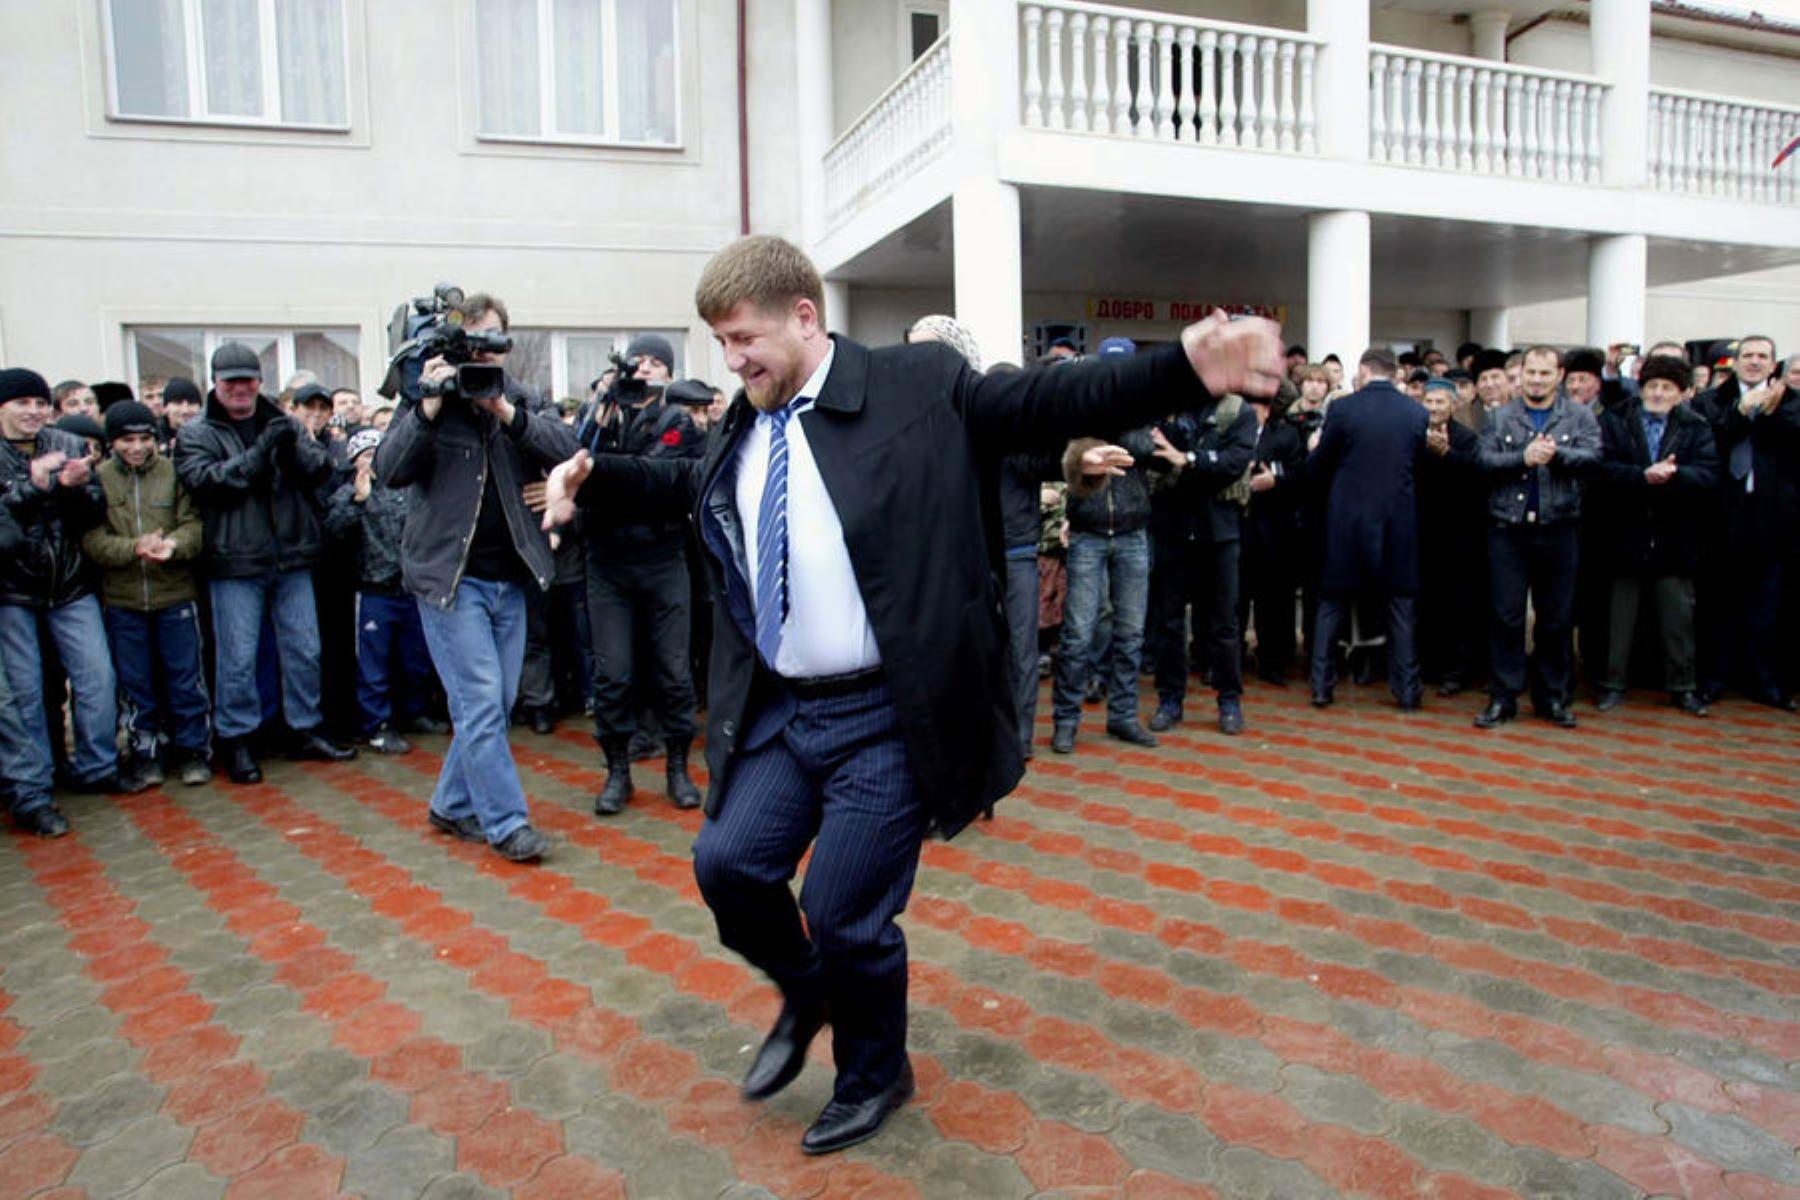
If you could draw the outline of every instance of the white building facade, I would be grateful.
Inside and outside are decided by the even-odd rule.
[[[890,342],[920,312],[952,311],[973,326],[992,360],[1027,357],[1036,326],[1159,341],[1213,303],[1274,311],[1314,354],[1354,355],[1370,339],[1409,344],[1648,341],[1768,330],[1787,347],[1799,338],[1800,162],[1767,165],[1799,128],[1800,29],[1695,6],[1607,0],[1574,6],[1499,0],[1482,10],[1431,0],[1175,0],[1142,7],[987,0],[20,0],[0,6],[0,110],[9,116],[0,187],[0,362],[88,380],[196,374],[221,338],[250,340],[273,382],[302,367],[367,391],[382,377],[393,307],[442,280],[500,295],[512,310],[518,373],[554,395],[581,394],[611,348],[641,329],[671,335],[684,373],[724,381],[723,365],[692,310],[692,287],[708,255],[746,228],[803,242],[827,274],[830,323],[868,342]]]

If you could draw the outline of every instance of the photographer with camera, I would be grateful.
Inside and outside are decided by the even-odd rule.
[[[426,640],[449,701],[455,733],[430,804],[430,823],[437,830],[470,841],[485,841],[509,861],[536,861],[548,847],[545,838],[530,825],[525,795],[507,741],[508,717],[517,694],[526,646],[526,587],[549,589],[554,571],[549,540],[525,502],[524,489],[578,449],[571,431],[552,416],[531,411],[528,389],[504,374],[510,320],[504,304],[493,296],[439,290],[461,302],[437,316],[400,354],[422,356],[416,395],[409,390],[376,454],[375,471],[382,486],[413,488],[400,544],[404,586],[417,598]]]
[[[262,367],[254,349],[235,340],[221,344],[210,361],[215,387],[207,396],[202,418],[180,428],[173,455],[179,480],[203,515],[204,564],[210,583],[216,659],[215,746],[233,783],[258,783],[262,775],[248,742],[263,720],[257,681],[257,654],[266,613],[272,616],[280,659],[283,715],[292,737],[290,758],[332,761],[354,758],[355,750],[330,741],[322,732],[320,639],[312,574],[323,553],[319,492],[333,473],[328,453],[261,391]]]
[[[689,521],[684,506],[672,504],[663,510],[619,512],[600,510],[585,513],[582,528],[587,547],[587,593],[595,656],[596,732],[606,762],[607,778],[594,803],[597,816],[621,813],[631,797],[630,744],[636,728],[635,695],[651,702],[665,737],[667,795],[678,808],[698,807],[701,795],[688,776],[687,757],[694,734],[695,693],[689,656],[691,600],[687,556]],[[631,340],[614,382],[580,430],[579,441],[591,451],[651,459],[698,458],[705,439],[682,406],[665,399],[675,353],[666,338],[645,333]],[[651,661],[644,664],[633,651],[647,648]]]

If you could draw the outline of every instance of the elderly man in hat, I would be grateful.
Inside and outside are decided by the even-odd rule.
[[[291,758],[339,761],[355,756],[355,750],[330,741],[322,734],[320,646],[312,572],[323,552],[318,492],[333,473],[328,452],[260,390],[263,370],[255,351],[241,342],[224,342],[210,360],[215,388],[207,395],[204,415],[181,428],[173,454],[179,478],[203,516],[204,567],[210,581],[216,660],[215,746],[233,783],[259,783],[262,773],[248,742],[263,720],[255,663],[265,617],[273,617],[281,668],[282,710],[291,735]]]
[[[689,521],[684,505],[673,504],[661,509],[597,510],[585,514],[581,532],[586,544],[589,618],[595,656],[595,726],[608,774],[593,806],[598,816],[621,813],[632,796],[630,743],[637,728],[637,699],[642,698],[656,714],[664,739],[667,796],[678,808],[697,808],[701,798],[688,773],[688,754],[695,732],[696,699],[689,654],[691,593],[687,556]],[[700,457],[706,440],[683,406],[665,400],[675,358],[671,342],[658,334],[642,334],[630,341],[625,358],[634,365],[630,378],[615,380],[576,435],[592,453],[611,453],[651,459]]]

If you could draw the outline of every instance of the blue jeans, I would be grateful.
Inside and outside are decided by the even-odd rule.
[[[1083,688],[1104,596],[1112,600],[1111,651],[1108,661],[1108,725],[1137,722],[1137,687],[1148,593],[1149,542],[1146,530],[1111,536],[1080,532],[1070,534],[1067,560],[1068,585],[1053,693],[1053,718],[1056,726],[1073,726],[1079,723]]]
[[[209,743],[209,701],[202,669],[200,632],[197,604],[185,602],[152,612],[108,608],[104,615],[123,701],[123,722],[131,752],[143,760],[158,758],[160,744],[166,741],[185,753],[206,756]]]
[[[272,614],[280,663],[283,713],[288,727],[295,732],[311,731],[321,724],[320,646],[315,601],[310,571],[295,570],[268,577],[216,579],[211,584],[216,654],[216,732],[221,739],[243,738],[261,726],[264,714],[257,682],[257,657],[266,612]]]
[[[361,731],[365,738],[396,717],[405,723],[422,713],[431,684],[433,666],[421,623],[418,604],[412,598],[359,591],[356,598],[357,655],[358,661],[357,696],[362,720]]]
[[[1038,691],[1038,576],[1037,559],[1034,546],[1029,557],[1008,552],[1005,603],[1012,654],[1013,699],[1018,718],[1023,753],[1030,754],[1031,750]]]
[[[528,822],[527,802],[508,743],[509,715],[517,695],[526,641],[526,603],[522,588],[513,582],[463,579],[448,610],[422,602],[417,604],[425,637],[447,695],[454,732],[431,802],[432,811],[453,820],[476,815],[490,844],[498,844]]]
[[[117,700],[115,678],[99,601],[89,594],[66,605],[43,610],[14,605],[0,605],[0,657],[10,681],[14,700],[29,735],[23,740],[20,770],[9,778],[15,792],[14,811],[26,811],[49,802],[54,780],[51,734],[46,721],[38,622],[44,622],[68,677],[72,696],[75,747],[72,770],[77,782],[93,782],[116,772]]]

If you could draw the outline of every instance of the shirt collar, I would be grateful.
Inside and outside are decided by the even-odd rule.
[[[835,357],[835,342],[828,342],[828,353],[786,407],[789,417],[796,416],[811,408],[822,391]],[[769,412],[757,412],[757,423],[767,426],[773,418]]]

